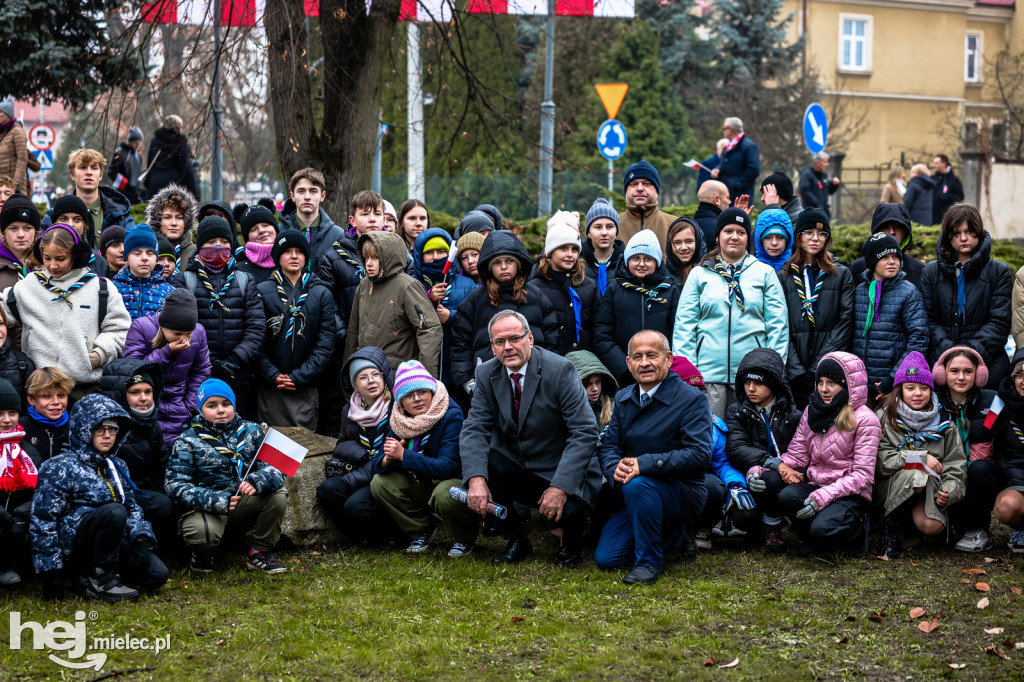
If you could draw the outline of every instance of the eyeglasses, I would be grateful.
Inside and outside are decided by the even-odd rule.
[[[822,240],[827,239],[829,235],[823,231],[811,230],[807,230],[801,233],[810,239],[815,240]]]
[[[520,335],[515,335],[491,340],[491,345],[497,348],[503,348],[508,344],[517,345],[525,339],[527,335],[525,333]]]
[[[97,427],[93,431],[94,435],[105,434],[116,435],[119,431],[119,426],[112,426],[102,425]]]
[[[356,377],[355,383],[364,384],[376,381],[383,379],[384,375],[380,372],[372,372],[367,374],[362,374]]]
[[[415,400],[429,398],[432,392],[426,389],[417,390],[411,391],[404,396],[404,398],[411,398]]]

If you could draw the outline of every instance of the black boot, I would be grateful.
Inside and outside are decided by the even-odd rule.
[[[896,558],[902,554],[902,539],[900,533],[900,528],[902,520],[894,514],[890,514],[883,519],[882,528],[881,539],[879,551],[880,555],[887,556],[891,559]]]

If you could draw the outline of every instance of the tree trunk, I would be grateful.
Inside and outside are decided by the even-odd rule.
[[[305,29],[302,0],[279,0],[267,5],[266,26],[269,44],[268,71],[278,159],[285,181],[297,170],[311,165],[321,171],[327,180],[326,210],[343,225],[349,199],[357,192],[370,186],[380,100],[381,75],[398,17],[401,0],[375,0],[367,16],[365,0],[320,0],[321,33],[324,46],[324,85],[323,120],[318,130],[314,117],[306,50],[307,33]]]

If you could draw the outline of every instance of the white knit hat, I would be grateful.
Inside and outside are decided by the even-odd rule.
[[[662,265],[662,250],[656,234],[651,229],[643,229],[631,237],[626,246],[623,257],[627,263],[632,256],[640,254],[647,255],[654,259],[659,267]]]
[[[569,245],[575,245],[578,249],[582,249],[581,237],[578,229],[566,224],[561,224],[557,223],[553,224],[549,220],[549,226],[545,240],[544,255],[548,257],[559,247]]]
[[[547,224],[548,231],[555,225],[566,225],[572,227],[578,232],[580,231],[580,218],[578,213],[573,211],[565,211],[559,210],[548,219]]]

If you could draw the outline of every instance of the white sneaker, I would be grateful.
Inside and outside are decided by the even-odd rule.
[[[21,576],[13,570],[7,570],[0,572],[0,585],[7,586],[17,584],[21,582]]]
[[[989,533],[983,529],[974,529],[966,532],[955,545],[956,550],[964,552],[978,552],[986,550],[992,547],[992,542]]]
[[[473,544],[466,544],[455,542],[447,553],[447,558],[460,558],[472,553],[474,546]]]
[[[695,535],[695,543],[699,549],[708,550],[712,549],[711,534],[712,532],[706,529],[702,529],[697,531]]]
[[[1014,530],[1011,534],[1009,539],[1008,546],[1013,553],[1024,553],[1024,530]]]
[[[711,529],[711,533],[716,536],[722,537],[726,537],[725,524],[724,519],[718,521],[715,526]]]
[[[437,525],[432,527],[428,529],[426,534],[417,538],[405,549],[405,553],[410,554],[423,554],[430,550],[430,545],[438,533]]]

